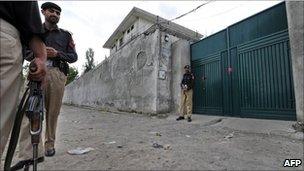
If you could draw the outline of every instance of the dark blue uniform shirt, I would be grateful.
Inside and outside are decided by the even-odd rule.
[[[187,85],[187,89],[189,90],[193,88],[194,80],[194,76],[191,72],[189,73],[185,73],[183,76],[183,77],[181,84],[181,88],[182,86],[183,85]]]
[[[75,50],[75,45],[71,35],[68,31],[58,28],[55,29],[50,31],[51,30],[47,30],[44,26],[45,32],[45,42],[46,46],[52,47],[58,51],[58,57],[56,58],[52,58],[52,60],[60,61],[65,62],[71,63],[76,62],[78,58],[77,54]]]
[[[71,33],[65,30],[58,28],[58,27],[52,30],[50,30],[46,29],[45,25],[43,23],[44,36],[45,40],[45,44],[47,47],[51,47],[58,51],[58,56],[54,58],[49,58],[47,59],[52,61],[52,66],[57,67],[66,75],[68,74],[69,68],[68,63],[72,63],[77,61],[78,57],[78,56],[75,50],[75,46]],[[27,48],[26,47],[25,55],[25,59],[29,61],[33,59],[33,55],[32,51]]]

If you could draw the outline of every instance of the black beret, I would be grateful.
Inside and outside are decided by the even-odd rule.
[[[46,2],[42,4],[41,7],[43,10],[53,8],[59,10],[61,13],[61,9],[57,4],[50,2]]]

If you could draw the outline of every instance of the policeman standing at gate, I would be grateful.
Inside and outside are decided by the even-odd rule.
[[[45,101],[46,115],[45,120],[46,124],[45,141],[45,156],[51,156],[55,155],[55,138],[58,118],[60,111],[61,106],[64,93],[65,84],[67,80],[67,76],[69,69],[68,63],[76,62],[78,58],[77,54],[75,50],[75,45],[71,33],[58,27],[57,24],[59,21],[61,12],[61,8],[57,4],[49,2],[46,2],[41,5],[42,10],[41,11],[45,18],[45,23],[44,21],[43,27],[45,30],[45,40],[47,55],[47,82],[45,88]],[[29,132],[29,125],[24,123],[20,139],[20,158],[26,159],[31,158],[31,147]],[[31,58],[31,53],[29,50],[27,54]]]
[[[177,121],[182,120],[186,118],[188,122],[190,122],[192,121],[191,117],[192,113],[192,101],[193,93],[194,77],[193,73],[192,73],[189,65],[187,65],[183,68],[185,69],[185,74],[184,72],[183,78],[180,85],[181,85],[181,99],[179,113],[180,111],[180,116],[176,119]]]

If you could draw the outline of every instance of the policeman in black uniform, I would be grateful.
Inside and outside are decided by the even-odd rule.
[[[191,66],[187,65],[183,68],[185,69],[185,74],[184,72],[183,78],[180,85],[181,85],[181,99],[179,113],[180,111],[180,116],[176,119],[177,121],[185,119],[186,116],[187,121],[190,122],[192,121],[191,117],[192,113],[192,102],[193,90],[194,80],[194,76],[190,69],[190,67]]]
[[[78,56],[75,50],[75,45],[71,33],[65,30],[58,27],[57,24],[59,21],[61,12],[61,8],[57,4],[50,2],[46,2],[41,5],[42,10],[41,11],[45,18],[45,23],[44,21],[43,27],[45,31],[45,40],[47,55],[47,84],[45,87],[45,101],[46,115],[45,120],[46,124],[45,141],[45,156],[53,156],[55,153],[55,139],[57,124],[58,116],[60,112],[61,105],[64,92],[65,84],[67,80],[67,76],[69,69],[68,63],[72,63],[77,61]],[[30,137],[24,136],[29,134],[21,134],[20,141],[20,157],[24,158],[28,158],[32,155],[28,153],[26,151],[27,148],[31,148]],[[23,129],[24,132],[29,130]],[[28,56],[31,56],[30,53],[28,53]]]

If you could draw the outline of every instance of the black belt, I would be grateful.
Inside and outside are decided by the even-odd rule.
[[[68,64],[64,63],[66,62],[60,61],[50,60],[48,61],[47,62],[47,66],[58,67],[61,72],[62,72],[67,76],[69,68],[68,70]]]

